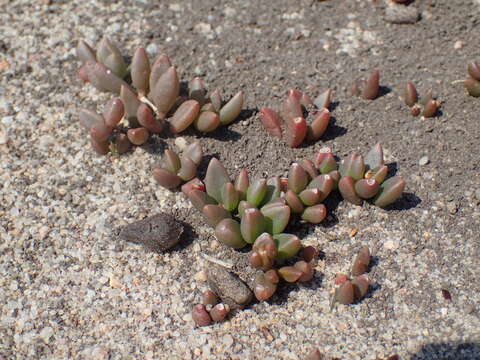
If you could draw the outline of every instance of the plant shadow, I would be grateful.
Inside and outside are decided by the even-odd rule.
[[[422,200],[417,196],[413,193],[408,192],[404,192],[401,197],[391,204],[384,208],[388,211],[398,210],[396,211],[403,210],[409,210],[413,208],[415,208],[420,204],[422,203]]]
[[[410,360],[476,360],[480,359],[480,344],[473,342],[466,342],[462,343],[432,343],[423,345],[421,349],[410,358]]]

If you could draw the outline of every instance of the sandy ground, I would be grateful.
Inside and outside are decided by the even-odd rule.
[[[462,84],[468,60],[480,60],[478,28],[480,3],[472,0],[430,0],[413,2],[422,15],[419,23],[404,25],[392,25],[384,21],[385,3],[379,0],[295,1],[128,1],[16,1],[0,0],[0,135],[8,137],[8,143],[0,146],[0,359],[302,359],[314,346],[330,357],[345,359],[375,359],[397,354],[403,359],[480,359],[479,213],[480,205],[478,100],[466,95]],[[228,96],[242,89],[247,95],[247,110],[241,120],[207,138],[199,138],[208,156],[219,156],[232,176],[244,166],[255,176],[283,175],[292,161],[313,156],[322,146],[329,145],[340,158],[355,150],[365,154],[371,145],[381,141],[392,168],[409,182],[403,198],[386,211],[366,204],[360,207],[332,200],[327,203],[330,215],[326,224],[299,229],[304,243],[319,246],[326,256],[318,263],[316,277],[310,284],[286,286],[270,301],[253,305],[224,323],[195,329],[189,312],[206,286],[202,274],[205,253],[227,260],[230,252],[221,246],[181,194],[157,187],[149,171],[167,146],[175,148],[174,139],[160,136],[125,156],[96,157],[78,120],[79,107],[100,109],[109,96],[77,81],[76,41],[81,38],[94,45],[106,33],[130,56],[138,45],[146,46],[151,58],[162,51],[169,54],[185,81],[201,74],[211,88],[219,87]],[[267,136],[259,124],[257,110],[265,105],[276,106],[287,89],[298,87],[315,96],[329,86],[335,90],[334,122],[323,141],[294,150]],[[173,211],[191,226],[189,238],[171,252],[153,255],[136,245],[120,242],[112,235],[114,228],[161,211]],[[374,284],[368,297],[359,303],[330,310],[329,299],[335,274],[348,271],[353,254],[364,243],[374,251],[375,263],[370,274]],[[424,120],[412,117],[399,97],[403,83],[413,80],[420,90],[432,87],[442,105],[441,116]],[[367,75],[374,67],[381,70],[384,95],[373,102],[351,97],[346,90],[355,78]],[[198,137],[193,131],[183,135],[188,142]],[[449,290],[452,300],[445,299],[441,290]]]

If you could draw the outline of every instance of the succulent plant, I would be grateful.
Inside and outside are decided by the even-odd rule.
[[[354,276],[359,276],[364,274],[367,270],[370,263],[370,258],[371,256],[369,248],[367,246],[363,246],[360,250],[355,259],[352,266],[351,273]]]
[[[468,64],[467,69],[469,75],[464,82],[465,87],[470,95],[474,97],[480,97],[480,66],[477,62],[473,61]]]
[[[105,154],[109,151],[124,152],[130,148],[131,144],[138,145],[145,143],[151,133],[161,133],[167,124],[172,133],[180,133],[192,125],[200,132],[205,133],[213,131],[221,125],[227,125],[237,118],[243,108],[244,94],[241,90],[224,105],[219,91],[215,90],[209,94],[202,79],[198,77],[190,81],[188,93],[181,93],[179,77],[167,54],[160,54],[151,66],[145,49],[140,47],[136,50],[131,62],[128,66],[115,44],[105,37],[100,42],[96,52],[84,41],[79,41],[77,48],[77,56],[83,63],[79,71],[79,76],[83,81],[88,82],[101,91],[113,92],[119,96],[108,103],[103,115],[104,122],[90,110],[81,110],[80,119],[90,132],[94,149],[101,154]],[[115,128],[123,119],[128,122],[128,126]],[[128,75],[132,82],[127,83],[126,79]],[[113,116],[109,121],[106,116]],[[117,116],[121,108],[121,116]]]
[[[194,179],[196,175],[197,167],[202,159],[203,153],[199,142],[195,142],[186,147],[180,157],[174,151],[166,149],[160,164],[153,169],[153,176],[158,183],[165,188],[172,189],[177,187],[182,183]]]
[[[380,87],[379,83],[380,79],[380,74],[379,70],[375,69],[370,75],[367,80],[361,79],[356,79],[353,83],[351,89],[352,95],[356,96],[360,96],[365,99],[372,100],[376,99],[379,95]]]
[[[418,93],[413,83],[408,81],[405,86],[404,94],[404,98],[405,104],[410,108],[412,116],[417,116],[422,114],[423,118],[427,118],[434,117],[440,107],[440,103],[432,97],[432,89],[429,89],[419,98]]]
[[[328,126],[330,118],[330,113],[328,109],[331,102],[331,89],[327,90],[312,101],[308,95],[297,89],[292,89],[287,92],[287,96],[282,104],[281,115],[271,108],[264,108],[260,110],[260,119],[267,132],[272,136],[281,138],[284,137],[288,145],[293,148],[301,145],[305,139],[311,141],[315,141],[321,138]]]
[[[196,325],[201,327],[210,325],[214,322],[221,322],[225,320],[230,310],[229,306],[227,304],[219,303],[218,301],[218,297],[212,290],[206,290],[202,295],[202,303],[194,305],[192,311],[192,318]]]
[[[364,199],[370,199],[374,205],[381,207],[386,207],[395,201],[401,196],[405,186],[405,182],[401,177],[397,176],[385,180],[388,172],[388,168],[384,163],[383,154],[383,150],[380,144],[376,144],[369,152],[364,159],[362,156],[355,153],[350,154],[347,158],[342,160],[339,168],[340,178],[338,182],[338,188],[343,198],[349,202],[356,205],[361,205]]]

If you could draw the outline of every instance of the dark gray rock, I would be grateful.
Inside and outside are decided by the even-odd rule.
[[[253,294],[247,285],[234,274],[222,266],[209,263],[207,269],[206,267],[207,280],[210,287],[221,299],[223,303],[229,305],[230,309],[241,309],[248,305],[253,300]]]
[[[175,246],[180,241],[180,237],[183,232],[183,227],[181,223],[175,220],[175,219],[172,215],[165,213],[160,213],[125,226],[119,230],[119,238],[126,241],[143,245],[150,250],[157,252],[161,252],[169,249]]]

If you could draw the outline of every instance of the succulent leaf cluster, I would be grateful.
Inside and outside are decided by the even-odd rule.
[[[338,286],[335,291],[333,301],[346,305],[348,305],[358,301],[367,294],[370,282],[368,277],[366,274],[371,258],[370,250],[367,246],[363,246],[358,253],[353,263],[351,271],[351,278],[343,274],[337,277],[335,282]]]
[[[244,93],[240,91],[224,104],[218,88],[209,94],[202,79],[197,77],[190,82],[188,92],[182,93],[178,74],[167,54],[160,54],[151,65],[144,47],[140,47],[135,51],[131,63],[127,65],[117,46],[106,37],[99,42],[96,52],[84,40],[79,42],[77,48],[77,56],[83,62],[78,75],[83,81],[88,82],[101,91],[111,92],[119,96],[110,102],[115,102],[117,113],[122,109],[120,118],[109,124],[103,113],[105,126],[91,110],[81,110],[80,115],[82,123],[95,125],[95,130],[88,126],[94,148],[103,155],[109,150],[123,152],[132,145],[140,145],[146,142],[151,133],[161,133],[167,126],[172,133],[180,133],[192,125],[202,133],[212,132],[220,126],[229,124],[237,118],[242,109],[244,101]],[[117,126],[124,119],[128,126]],[[105,107],[109,110],[110,103]]]
[[[405,181],[399,176],[395,176],[385,180],[388,173],[388,168],[384,163],[383,150],[380,144],[375,144],[364,158],[360,155],[356,153],[352,153],[346,158],[341,161],[339,168],[340,178],[338,182],[338,188],[343,198],[349,202],[356,205],[361,205],[364,200],[371,199],[373,204],[382,208],[388,206],[400,197],[405,187]]]
[[[366,80],[364,79],[356,79],[353,83],[351,89],[351,93],[355,96],[359,96],[367,100],[372,100],[376,99],[379,95],[380,87],[379,83],[380,81],[380,73],[378,69],[375,69]]]
[[[469,94],[470,95],[474,97],[480,97],[480,68],[479,64],[475,61],[473,61],[468,64],[467,69],[469,76],[466,80],[465,78],[464,84]]]
[[[412,116],[417,116],[421,114],[425,118],[434,117],[440,107],[440,103],[432,97],[432,89],[428,89],[423,95],[419,97],[416,88],[412,82],[407,82],[405,86],[404,94],[404,98],[405,104],[410,108]]]
[[[166,188],[171,189],[177,188],[181,184],[195,178],[197,172],[197,168],[201,161],[203,156],[203,152],[199,142],[194,142],[187,146],[180,156],[172,150],[168,149],[165,152],[161,160],[160,164],[154,167],[152,172],[155,179],[160,185]]]
[[[260,119],[267,132],[272,136],[281,138],[283,137],[288,145],[293,148],[301,145],[304,140],[313,141],[320,139],[327,129],[330,119],[330,112],[328,108],[331,102],[332,89],[328,89],[313,100],[305,93],[297,89],[292,89],[287,92],[286,98],[282,104],[280,114],[271,108],[262,108],[260,111]]]
[[[219,302],[218,296],[211,290],[206,290],[202,296],[202,303],[194,305],[192,311],[192,318],[197,326],[206,326],[210,325],[214,322],[218,323],[224,321],[228,315],[230,311],[230,307],[226,304]]]

